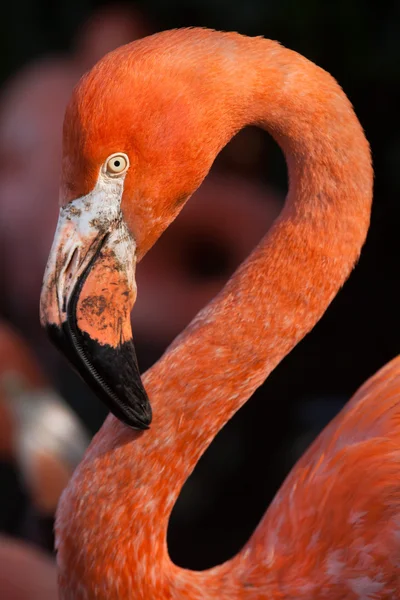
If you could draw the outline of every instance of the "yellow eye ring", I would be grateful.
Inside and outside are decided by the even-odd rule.
[[[114,153],[108,157],[105,163],[105,170],[108,175],[113,176],[119,176],[125,173],[129,167],[129,160],[128,156],[124,153]]]

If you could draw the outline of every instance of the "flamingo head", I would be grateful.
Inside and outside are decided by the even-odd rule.
[[[213,89],[218,77],[210,77],[211,65],[193,70],[193,54],[199,54],[199,66],[213,56],[202,42],[207,33],[191,30],[162,33],[122,47],[104,57],[80,82],[72,95],[64,120],[63,157],[59,220],[44,279],[40,303],[41,321],[53,340],[100,398],[104,400],[115,416],[131,427],[147,429],[152,417],[149,400],[141,381],[132,338],[130,315],[136,298],[135,265],[175,217],[206,175],[218,151],[241,125],[230,116],[229,103],[233,93],[221,93],[216,101]]]

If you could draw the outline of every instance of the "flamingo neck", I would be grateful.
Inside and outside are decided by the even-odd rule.
[[[271,133],[285,153],[289,174],[289,194],[283,211],[270,231],[219,294],[195,319],[143,378],[153,406],[154,420],[150,431],[138,436],[110,416],[97,436],[61,501],[58,518],[59,562],[66,586],[80,585],[93,592],[100,579],[105,598],[118,597],[117,589],[135,590],[135,598],[236,598],[245,591],[246,559],[243,553],[230,562],[209,571],[197,573],[179,569],[169,561],[166,540],[169,516],[183,484],[219,430],[246,401],[282,359],[317,322],[349,274],[358,256],[368,230],[372,192],[372,175],[368,145],[350,104],[338,85],[329,75],[302,57],[272,42],[259,39],[250,43],[257,51],[241,52],[240,61],[249,74],[249,93],[236,102],[244,123],[258,124]],[[238,89],[232,74],[221,73],[221,89]],[[78,547],[83,531],[87,531],[91,541]],[[271,572],[271,596],[273,592],[273,576]]]

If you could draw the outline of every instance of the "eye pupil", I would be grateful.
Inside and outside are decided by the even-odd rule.
[[[116,153],[113,155],[109,156],[104,166],[107,173],[112,176],[120,176],[126,172],[129,167],[129,158],[126,154],[122,153]]]

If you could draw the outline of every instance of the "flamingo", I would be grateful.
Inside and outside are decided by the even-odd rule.
[[[238,554],[224,563],[201,572],[179,568],[168,556],[167,533],[169,517],[183,484],[217,433],[292,348],[313,328],[349,275],[359,255],[369,227],[372,193],[372,170],[369,146],[348,99],[331,75],[298,54],[270,40],[195,28],[163,32],[120,48],[105,57],[78,83],[65,114],[59,220],[44,279],[41,297],[41,321],[52,339],[112,412],[95,438],[60,499],[56,524],[60,596],[64,599],[281,599],[285,598],[376,599],[400,598],[400,572],[398,566],[400,520],[398,470],[400,358],[393,360],[368,381],[315,441],[289,475],[248,542]],[[205,178],[218,151],[247,123],[265,128],[285,151],[289,174],[289,191],[284,208],[270,230],[221,291],[180,334],[157,363],[140,378],[129,319],[136,296],[135,267]]]

